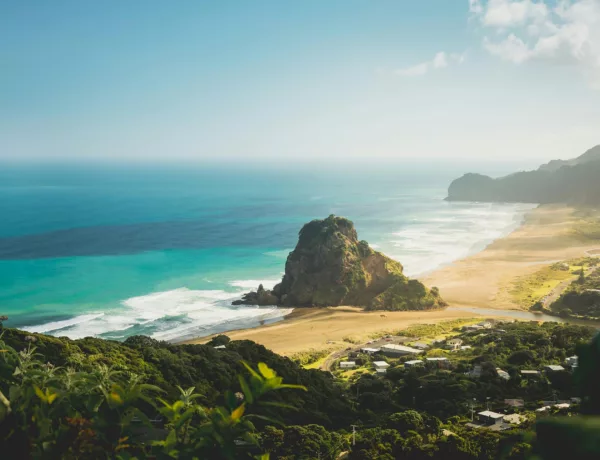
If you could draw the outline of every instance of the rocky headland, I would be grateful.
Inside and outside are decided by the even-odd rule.
[[[357,306],[372,310],[422,310],[438,308],[446,305],[435,287],[429,289],[417,280],[412,280],[403,275],[403,268],[401,264],[372,249],[366,241],[359,241],[353,223],[348,219],[332,215],[322,220],[314,220],[304,225],[299,234],[299,240],[296,247],[288,256],[282,281],[271,290],[267,290],[261,285],[258,289],[245,295],[233,304],[266,305],[277,305],[298,307]]]
[[[520,202],[546,204],[555,203],[573,205],[595,206],[600,205],[600,144],[576,158],[569,160],[554,160],[541,166],[537,170],[518,172],[504,177],[496,178],[474,173],[468,173],[453,181],[449,187],[447,201],[513,202]]]

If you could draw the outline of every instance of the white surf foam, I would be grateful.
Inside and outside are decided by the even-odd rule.
[[[81,315],[67,320],[57,321],[35,326],[23,327],[22,329],[29,332],[36,333],[46,333],[74,326],[78,324],[86,322],[102,317],[105,313],[100,313],[96,314],[91,314]]]
[[[245,289],[257,289],[261,283],[265,289],[272,289],[275,285],[281,281],[281,277],[280,279],[253,280],[237,280],[229,282],[229,285],[235,287]]]
[[[228,324],[235,323],[238,327],[250,327],[265,321],[270,321],[281,318],[290,313],[293,309],[281,309],[277,307],[232,306],[230,302],[239,297],[240,292],[234,293],[221,290],[193,290],[181,288],[178,289],[129,298],[123,301],[120,308],[115,308],[104,313],[81,315],[68,320],[54,322],[25,328],[32,332],[41,332],[58,336],[64,335],[74,339],[92,336],[105,336],[109,338],[121,339],[134,334],[143,334],[162,340],[173,340],[179,338],[211,334],[211,328],[223,331],[228,330]],[[262,282],[266,285],[265,281],[251,280],[237,281],[235,286],[256,286]]]
[[[411,276],[421,275],[470,255],[483,249],[495,240],[508,234],[520,225],[526,212],[536,205],[522,204],[463,203],[448,203],[430,215],[423,214],[411,219],[409,224],[390,235],[391,239],[381,245],[383,251],[389,256],[399,261],[404,265],[406,273]]]

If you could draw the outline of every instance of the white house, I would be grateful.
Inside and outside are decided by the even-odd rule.
[[[341,369],[350,369],[355,367],[356,366],[356,362],[354,361],[343,361],[339,363]]]
[[[506,414],[501,414],[486,410],[478,413],[477,417],[480,422],[486,425],[493,425],[498,424],[502,422]]]
[[[404,364],[405,368],[409,368],[424,364],[425,363],[421,360],[409,360],[411,361],[406,361]]]
[[[429,346],[427,343],[421,342],[417,342],[412,345],[412,346],[417,349],[421,350],[425,350],[429,348]]]
[[[546,372],[556,372],[565,371],[565,369],[563,366],[559,365],[547,365],[543,367]]]
[[[374,360],[373,365],[376,369],[386,369],[390,366],[389,365],[387,362],[383,361],[375,361]]]
[[[220,346],[215,346],[214,349],[226,349],[226,346],[224,345],[218,345]]]

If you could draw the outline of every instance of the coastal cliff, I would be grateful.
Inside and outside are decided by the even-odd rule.
[[[353,223],[348,219],[331,215],[323,220],[314,220],[304,225],[299,234],[299,240],[295,249],[288,256],[285,267],[285,274],[281,282],[274,287],[272,291],[265,290],[261,284],[256,292],[251,292],[233,304],[272,305],[281,305],[299,307],[317,307],[347,305],[380,310],[422,310],[441,307],[445,305],[436,288],[429,289],[417,280],[410,280],[403,273],[403,268],[401,264],[372,249],[366,241],[359,241]]]
[[[496,179],[484,175],[471,173],[466,174],[452,182],[448,190],[448,201],[516,202],[523,202],[544,204],[559,203],[574,205],[600,205],[600,144],[576,158],[569,160],[554,160],[541,166],[536,170],[516,173]]]

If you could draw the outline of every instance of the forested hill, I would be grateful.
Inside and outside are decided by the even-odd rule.
[[[600,144],[576,158],[569,160],[554,160],[533,171],[519,172],[500,178],[492,178],[481,174],[469,173],[453,181],[449,187],[447,200],[452,201],[511,202],[522,202],[546,204],[551,203],[560,203],[580,205],[600,205]]]

